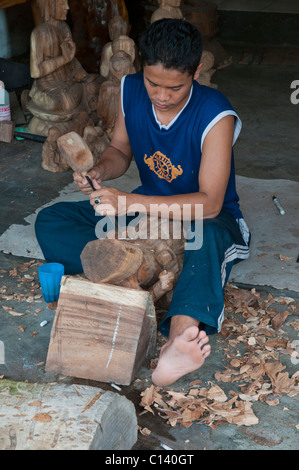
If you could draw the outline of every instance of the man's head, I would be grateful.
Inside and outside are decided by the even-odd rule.
[[[202,51],[202,40],[201,35],[197,28],[185,20],[177,19],[171,19],[167,18],[153,22],[146,31],[142,34],[139,46],[141,65],[156,65],[160,64],[166,69],[173,69],[182,72],[187,72],[193,77],[200,63]]]

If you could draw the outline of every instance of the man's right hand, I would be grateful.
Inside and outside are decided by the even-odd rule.
[[[83,193],[87,195],[92,194],[93,190],[90,186],[86,178],[79,173],[75,172],[73,174],[73,178],[78,187]],[[101,184],[101,177],[100,172],[98,169],[92,168],[87,174],[91,180],[93,184],[95,189],[101,189],[100,182]]]

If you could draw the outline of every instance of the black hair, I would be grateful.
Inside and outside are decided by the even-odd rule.
[[[142,66],[162,64],[165,68],[178,70],[184,73],[186,71],[192,76],[194,76],[202,55],[202,38],[200,32],[195,26],[183,19],[175,19],[165,18],[154,22],[145,30],[141,36],[139,44],[140,61]]]

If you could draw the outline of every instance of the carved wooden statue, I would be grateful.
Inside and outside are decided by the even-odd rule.
[[[29,124],[29,132],[47,136],[48,129],[54,125],[63,133],[72,130],[79,117],[84,119],[81,126],[83,130],[88,123],[91,116],[95,124],[97,119],[96,112],[97,99],[100,86],[100,76],[87,74],[75,57],[76,47],[73,41],[69,27],[65,21],[68,9],[68,0],[37,0],[44,22],[39,25],[32,31],[31,40],[31,52],[30,63],[31,75],[34,81],[30,94],[30,100],[27,106],[33,116]]]
[[[158,0],[160,6],[157,10],[156,9],[152,15],[151,19],[151,23],[160,19],[165,18],[169,18],[180,19],[184,17],[180,8],[181,0]]]
[[[118,111],[118,103],[121,83],[121,79],[124,75],[132,73],[134,69],[131,56],[124,51],[119,51],[112,55],[110,62],[110,74],[109,79],[102,83],[99,94],[97,110],[98,116],[109,139],[111,140]]]
[[[132,64],[133,64],[132,71],[129,73],[134,73],[140,70],[140,66],[137,51],[137,47],[133,39],[127,35],[128,27],[127,23],[123,18],[117,15],[110,20],[109,25],[109,33],[112,40],[103,47],[101,61],[100,71],[103,78],[108,78],[110,71],[110,62],[112,55],[120,51],[124,51],[131,56]]]
[[[218,86],[217,85],[212,83],[211,80],[212,75],[217,71],[214,67],[214,65],[215,61],[214,56],[211,52],[204,50],[203,51],[201,61],[203,65],[198,78],[197,81],[199,84],[209,86],[213,88],[218,88]]]
[[[115,15],[109,22],[108,26],[109,36],[111,41],[104,45],[102,50],[101,57],[100,73],[104,78],[108,77],[110,69],[110,60],[113,54],[112,47],[112,42],[122,35],[126,36],[128,33],[128,25],[126,21],[119,15]]]
[[[76,44],[77,48],[76,56],[85,69],[90,73],[99,73],[102,53],[102,49],[109,40],[109,23],[112,17],[119,14],[128,24],[128,12],[124,0],[69,0],[70,12],[70,18],[72,22],[72,34],[73,40]]]

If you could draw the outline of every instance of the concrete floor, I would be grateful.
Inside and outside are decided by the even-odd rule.
[[[299,78],[299,65],[287,66],[239,65],[240,50],[235,48],[230,50],[233,55],[233,65],[214,74],[213,80],[237,109],[243,122],[243,131],[235,148],[236,170],[238,176],[266,180],[287,180],[299,183],[299,172],[298,105],[293,105],[290,100],[292,81]],[[122,387],[121,392],[135,404],[140,427],[150,429],[151,433],[148,437],[140,434],[134,449],[160,450],[162,443],[176,450],[192,452],[203,449],[212,450],[298,449],[298,396],[279,396],[279,405],[270,407],[263,401],[253,402],[253,409],[259,423],[250,427],[224,423],[214,428],[198,421],[188,428],[179,425],[172,427],[158,415],[149,413],[138,415],[142,410],[139,404],[141,399],[140,393],[151,385],[149,364],[145,364],[139,372],[137,379],[131,386]],[[109,384],[97,383],[84,380],[58,377],[44,372],[44,368],[52,323],[55,313],[41,298],[33,302],[29,295],[30,289],[38,283],[37,272],[37,261],[32,263],[28,271],[22,272],[22,265],[32,258],[14,256],[0,252],[0,298],[2,307],[0,314],[0,339],[5,345],[5,362],[0,367],[0,375],[13,380],[40,382],[62,381],[68,383],[84,383],[114,391]],[[60,174],[49,173],[41,169],[41,144],[25,141],[16,141],[10,144],[0,143],[1,190],[1,203],[0,234],[4,232],[13,224],[24,224],[24,219],[57,196],[66,185],[72,182],[71,172]],[[213,353],[200,371],[189,375],[176,383],[172,389],[186,393],[191,389],[190,382],[198,379],[202,381],[201,386],[208,386],[212,382],[218,384],[229,393],[237,387],[236,383],[224,384],[215,380],[214,373],[225,369],[232,357],[239,357],[245,352],[237,348],[227,351],[228,342],[224,335],[216,335],[210,339]],[[275,291],[264,278],[264,285],[258,285],[261,296],[267,300],[270,290],[274,297],[279,294],[280,298],[291,295],[288,290]],[[292,360],[278,349],[276,353],[285,366],[290,376],[298,370],[297,360]],[[273,334],[285,337],[290,345],[299,336],[294,328],[286,325]],[[298,320],[298,290],[293,289],[293,309],[289,311],[288,323]],[[286,302],[276,300],[270,307],[278,312],[286,309]],[[9,306],[22,316],[12,315]],[[40,324],[44,320],[50,322],[41,329]],[[239,312],[233,319],[244,320]],[[256,287],[251,280],[246,289]],[[3,295],[12,295],[13,299],[3,299]],[[17,268],[17,276],[13,276],[13,268]],[[38,288],[34,293],[41,294]]]

